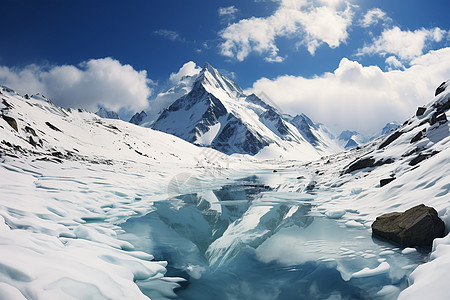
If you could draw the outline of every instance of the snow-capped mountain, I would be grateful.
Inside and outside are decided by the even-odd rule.
[[[192,149],[188,151],[199,155],[202,149],[171,135],[125,122],[121,120],[100,117],[96,114],[80,109],[65,109],[57,106],[47,98],[39,94],[28,97],[23,97],[11,89],[0,85],[1,100],[0,105],[1,114],[0,119],[0,126],[3,143],[0,143],[0,154],[17,155],[39,155],[43,160],[58,161],[64,158],[70,158],[76,160],[97,161],[103,161],[109,156],[136,161],[145,161],[159,163],[166,160],[166,154],[172,155],[175,159],[190,161],[195,165],[196,159],[183,157],[185,152],[177,149]],[[215,157],[226,156],[212,149]],[[110,116],[106,110],[99,110],[105,112]]]
[[[183,78],[175,87],[168,91],[165,95],[170,95],[170,101],[165,102],[168,106],[155,117],[155,110],[151,113],[152,117],[145,118],[137,124],[175,135],[196,145],[207,146],[228,154],[238,153],[255,155],[265,148],[267,153],[297,153],[306,158],[315,158],[342,150],[323,125],[314,123],[304,115],[293,117],[283,114],[276,108],[266,103],[254,94],[246,95],[238,85],[228,78],[220,74],[217,70],[207,63],[199,74]],[[183,95],[171,103],[175,95]]]
[[[100,117],[102,118],[109,119],[120,119],[119,115],[116,112],[108,110],[103,107],[100,107],[100,108],[95,114]]]
[[[133,124],[138,125],[147,117],[147,113],[144,111],[139,112],[141,113],[137,113],[133,115],[129,121],[129,122]]]
[[[400,127],[402,125],[395,122],[389,122],[391,123],[387,123],[378,134],[377,134],[372,138],[376,138],[380,136],[383,136],[390,133]]]
[[[394,122],[390,122],[385,125],[381,130],[374,134],[370,136],[365,136],[356,131],[352,131],[348,130],[343,131],[337,136],[337,140],[340,145],[345,149],[349,149],[354,148],[360,146],[380,137],[388,134],[400,127],[400,124]]]

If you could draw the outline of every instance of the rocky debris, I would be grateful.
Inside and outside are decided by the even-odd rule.
[[[350,164],[345,171],[344,174],[350,173],[355,171],[367,168],[371,168],[383,165],[392,163],[395,161],[391,158],[383,159],[376,161],[375,158],[371,157],[367,157],[367,158],[358,159]]]
[[[5,99],[2,99],[2,104],[8,109],[12,109],[14,106],[6,101]]]
[[[400,131],[396,131],[392,134],[385,140],[380,144],[379,149],[381,149],[387,146],[400,137],[400,136],[404,133]]]
[[[436,113],[437,114],[439,114],[445,112],[449,109],[450,109],[450,97],[447,97],[444,101],[440,101],[433,104],[434,109],[435,107]]]
[[[447,120],[445,112],[443,112],[440,114],[436,112],[436,113],[433,114],[429,121],[430,125],[434,125],[436,123],[440,122],[444,123],[448,121]]]
[[[390,177],[392,178],[388,178],[382,179],[380,181],[380,187],[382,187],[386,185],[396,179],[395,177]]]
[[[416,116],[420,116],[424,114],[426,110],[426,108],[424,107],[418,107],[417,111],[416,112]]]
[[[426,130],[425,129],[419,132],[411,139],[410,143],[412,143],[416,142],[420,140],[424,137],[425,137],[425,134]]]
[[[16,120],[14,118],[4,115],[2,115],[2,117],[17,133],[18,131],[18,126]]]
[[[45,123],[50,129],[60,132],[62,132],[60,129],[53,125],[49,122],[45,122]]]
[[[416,157],[409,162],[410,167],[411,166],[414,166],[423,161],[439,153],[439,151],[431,151],[433,152],[425,153],[421,153]]]
[[[27,133],[29,133],[34,136],[37,137],[37,135],[34,129],[28,126],[24,126],[26,127],[24,128]]]
[[[439,218],[435,209],[431,207],[427,207],[423,203],[402,213],[396,212],[385,214],[376,218],[375,222],[372,225],[372,231],[374,235],[399,244],[406,247],[421,246],[431,246],[433,240],[444,236],[445,226],[443,221]]]
[[[444,82],[436,89],[435,93],[435,97],[436,96],[443,92],[443,90],[444,92],[446,87],[445,86],[446,82]]]

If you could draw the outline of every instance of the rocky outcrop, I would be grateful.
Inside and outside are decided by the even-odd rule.
[[[17,133],[18,131],[18,126],[16,120],[14,118],[4,115],[2,115],[2,117]]]
[[[400,137],[400,136],[404,133],[400,131],[396,131],[393,133],[380,144],[379,149],[385,148],[387,146]]]
[[[61,130],[49,122],[45,122],[45,124],[51,129],[59,132],[63,132]]]
[[[423,203],[402,213],[398,212],[389,213],[378,217],[372,225],[372,231],[374,235],[399,244],[406,247],[421,246],[431,246],[433,240],[444,236],[445,226],[443,221],[439,218],[435,209],[431,207],[427,207]]]
[[[381,179],[380,182],[380,187],[382,187],[390,183],[391,182],[397,178],[394,177],[392,177],[390,178]]]
[[[443,92],[444,91],[445,91],[446,86],[446,82],[442,82],[440,86],[437,88],[435,92],[435,96],[436,96]]]
[[[389,158],[377,160],[373,157],[364,157],[358,159],[354,161],[348,166],[344,172],[344,174],[353,173],[351,172],[368,168],[372,168],[384,165],[385,164],[389,164],[394,162],[393,158]]]
[[[418,107],[417,111],[416,112],[416,116],[421,116],[425,113],[426,109],[425,107]]]

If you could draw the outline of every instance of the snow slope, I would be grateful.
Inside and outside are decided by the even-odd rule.
[[[401,126],[389,134],[371,142],[367,145],[300,166],[286,164],[285,172],[307,172],[311,178],[308,183],[302,180],[295,184],[295,178],[280,184],[280,191],[299,191],[309,184],[311,192],[321,196],[316,199],[317,211],[350,226],[361,226],[370,230],[370,225],[378,215],[395,211],[403,211],[421,203],[435,208],[445,223],[448,232],[450,228],[450,208],[448,199],[450,190],[450,173],[448,167],[450,163],[450,129],[449,124],[450,92],[448,80],[439,93],[425,106],[417,109],[416,115],[412,117]],[[448,236],[443,239],[436,239],[431,254],[431,262],[419,266],[411,275],[411,286],[401,293],[399,299],[446,299],[450,293],[449,286],[444,283],[450,280],[448,270],[450,258],[450,241]],[[380,188],[380,179],[395,178],[388,184]]]
[[[166,262],[154,261],[151,255],[134,250],[132,245],[116,238],[120,228],[115,226],[133,215],[144,214],[152,210],[152,203],[167,198],[169,183],[180,174],[202,174],[209,168],[212,174],[226,172],[226,167],[234,165],[225,155],[212,149],[205,150],[173,136],[118,120],[101,119],[94,114],[83,111],[59,108],[49,100],[38,95],[27,99],[5,87],[1,87],[0,148],[0,254],[0,299],[146,299],[136,284],[148,286],[161,295],[170,296],[179,279],[164,278]],[[187,184],[171,189],[170,193],[177,193]]]
[[[85,298],[106,299],[146,299],[141,290],[150,291],[151,296],[157,298],[175,298],[173,291],[184,279],[166,277],[166,263],[154,260],[151,254],[135,250],[134,245],[119,239],[121,232],[119,225],[134,216],[142,216],[159,209],[166,223],[173,222],[173,228],[192,237],[197,243],[184,245],[192,252],[202,249],[210,266],[218,267],[234,259],[241,249],[253,249],[258,260],[279,263],[289,267],[309,259],[324,261],[336,266],[342,280],[348,282],[372,277],[384,279],[385,287],[372,293],[375,298],[392,299],[402,291],[393,284],[417,265],[407,266],[399,272],[395,267],[397,254],[410,255],[412,249],[385,250],[381,247],[378,252],[360,252],[345,248],[339,249],[322,246],[320,227],[311,226],[313,218],[329,219],[324,228],[368,230],[377,215],[394,211],[402,211],[421,203],[435,207],[450,230],[449,184],[450,142],[449,126],[450,90],[447,82],[440,93],[395,131],[366,145],[309,162],[302,162],[297,146],[287,149],[296,160],[278,159],[279,147],[274,142],[254,156],[233,154],[229,156],[210,148],[198,147],[175,136],[121,121],[104,119],[88,112],[59,108],[41,95],[25,99],[6,87],[1,87],[0,153],[0,298],[13,299]],[[411,285],[400,294],[401,299],[423,299],[424,294],[434,299],[445,299],[450,292],[447,284],[450,241],[448,237],[435,241],[430,262],[418,267],[411,275]],[[287,145],[292,142],[279,136],[294,138],[295,128],[303,140],[320,143],[319,135],[310,136],[302,124],[310,122],[304,117],[288,122],[279,122],[280,117],[251,96],[240,99],[263,115],[252,126],[262,124]],[[261,197],[248,201],[229,198],[226,181],[251,174],[260,177],[263,184],[242,184],[247,189],[262,189]],[[235,105],[234,97],[239,90],[229,82],[223,81],[219,91],[231,99],[224,107]],[[214,143],[220,121],[210,126],[201,137],[204,143]],[[198,104],[207,103],[209,110],[217,97],[204,87]],[[207,245],[200,239],[209,225],[205,220],[217,223],[213,229],[214,239]],[[176,196],[183,194],[196,195],[201,201],[188,205]],[[186,264],[185,269],[192,278],[202,277],[202,269]],[[237,206],[223,205],[211,190],[219,190],[226,202],[237,200]],[[183,211],[203,222],[177,218],[177,213]],[[303,227],[312,241],[301,241]],[[396,178],[381,188],[380,179]],[[368,265],[355,270],[355,261]],[[220,107],[213,107],[215,115],[221,113]]]

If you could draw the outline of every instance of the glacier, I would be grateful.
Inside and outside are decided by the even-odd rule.
[[[59,107],[41,95],[23,97],[7,87],[1,87],[0,158],[0,299],[209,299],[213,296],[222,299],[340,299],[422,299],[428,295],[434,299],[445,299],[450,292],[448,285],[449,238],[436,239],[432,249],[398,247],[371,237],[370,225],[378,215],[393,211],[401,211],[421,203],[435,207],[449,231],[450,211],[448,204],[450,151],[449,118],[450,89],[447,82],[441,91],[399,127],[368,143],[342,152],[325,154],[319,158],[317,151],[295,159],[280,158],[275,144],[268,145],[254,156],[236,153],[228,155],[209,147],[200,147],[176,136],[115,119],[105,119],[86,111]],[[265,127],[278,124],[277,114],[267,113],[263,119]],[[380,186],[380,179],[396,178],[385,186]],[[296,120],[300,127],[309,122],[304,118]],[[225,92],[233,87],[224,82]]]

